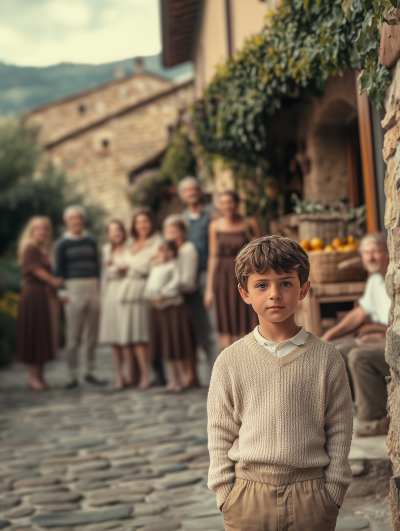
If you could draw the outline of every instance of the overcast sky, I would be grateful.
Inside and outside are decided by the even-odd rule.
[[[95,64],[120,60],[139,55],[153,55],[161,50],[158,5],[158,0],[0,0],[0,61],[22,66],[46,66],[62,62],[91,63]]]

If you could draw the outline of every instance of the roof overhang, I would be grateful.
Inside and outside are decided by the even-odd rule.
[[[171,67],[194,59],[194,54],[195,44],[202,4],[202,0],[160,0],[161,25],[162,41],[162,57],[163,65],[167,67]]]

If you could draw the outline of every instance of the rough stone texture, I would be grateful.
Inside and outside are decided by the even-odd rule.
[[[36,511],[33,507],[26,506],[24,507],[23,507],[11,510],[5,513],[4,512],[4,517],[12,520],[13,519],[17,519],[27,517],[31,515]]]
[[[384,160],[386,161],[395,154],[397,147],[398,141],[400,137],[400,129],[397,125],[391,128],[384,136],[383,155]]]
[[[40,494],[36,494],[30,497],[30,503],[34,505],[45,505],[51,503],[56,503],[75,502],[80,500],[83,496],[78,492],[60,492],[54,493],[50,492],[48,493]]]
[[[104,84],[94,89],[78,93],[72,96],[41,107],[33,111],[30,116],[31,121],[41,127],[41,138],[44,143],[58,138],[73,131],[78,127],[85,126],[123,108],[128,105],[135,104],[161,91],[173,86],[174,82],[144,73],[139,75],[128,76],[122,79]],[[85,105],[85,112],[79,112],[79,105]]]
[[[0,510],[9,509],[7,508],[13,507],[17,505],[21,502],[21,498],[11,496],[9,497],[0,498]]]
[[[353,531],[358,530],[365,529],[369,527],[369,522],[367,519],[360,517],[346,517],[338,520],[338,523],[336,527],[336,531]]]
[[[137,82],[143,85],[150,83],[155,84],[154,89],[140,91],[139,99],[135,96],[127,100],[114,93],[114,87],[109,87],[110,97],[101,91],[93,94],[93,105],[103,102],[106,110],[99,114],[88,101],[88,115],[82,118],[76,113],[81,100],[74,100],[67,104],[55,104],[42,112],[31,115],[31,122],[43,124],[42,138],[44,143],[63,138],[56,144],[48,146],[48,156],[56,165],[64,168],[69,182],[76,191],[84,195],[88,203],[102,206],[110,217],[114,217],[117,211],[120,218],[127,222],[130,218],[132,209],[127,196],[130,172],[157,156],[167,147],[170,135],[170,130],[178,121],[180,112],[193,102],[193,84],[183,84],[180,88],[170,82],[138,79]],[[141,106],[116,115],[121,110],[136,102],[158,94],[156,98]],[[128,91],[134,91],[134,79],[126,83],[133,86]],[[170,205],[173,209],[182,205],[178,201],[178,205]],[[79,128],[91,125],[87,130]],[[99,118],[103,119],[94,125]]]
[[[164,523],[166,524],[156,525],[148,525],[141,528],[141,531],[174,531],[181,528],[181,524],[179,523]]]
[[[32,521],[39,526],[45,528],[55,528],[61,526],[73,526],[90,524],[104,522],[110,520],[130,518],[132,511],[132,507],[122,507],[120,508],[102,511],[94,511],[82,513],[77,513],[53,515],[48,515],[44,514],[33,517]]]
[[[389,327],[387,335],[386,358],[390,366],[392,379],[388,387],[388,409],[390,420],[390,426],[387,440],[389,456],[393,464],[393,477],[400,477],[400,356],[400,272],[399,268],[400,228],[400,213],[398,192],[400,188],[400,151],[394,143],[394,137],[398,139],[397,130],[400,126],[399,120],[400,80],[400,62],[398,62],[392,70],[392,82],[387,91],[385,101],[385,108],[387,113],[384,121],[393,126],[384,137],[391,133],[393,140],[390,151],[390,157],[387,163],[387,169],[385,183],[386,206],[385,217],[385,223],[388,233],[388,242],[390,261],[386,279],[387,290],[392,300],[392,305],[389,317]],[[392,496],[397,493],[393,489],[390,499],[393,521],[393,525],[396,530],[400,529],[400,506],[398,502],[399,496]],[[396,111],[394,125],[392,115],[394,110]]]
[[[206,389],[193,389],[180,396],[166,395],[160,387],[143,392],[130,388],[122,393],[113,393],[112,360],[108,349],[97,349],[96,368],[99,377],[109,379],[109,385],[99,389],[84,385],[75,393],[60,390],[65,381],[65,362],[62,357],[46,367],[46,375],[53,390],[43,393],[27,393],[20,364],[4,369],[0,374],[0,403],[6,397],[10,407],[0,411],[0,475],[12,463],[37,460],[39,469],[30,469],[31,476],[17,480],[34,482],[14,490],[16,476],[6,475],[1,483],[9,487],[0,498],[18,498],[22,502],[17,506],[0,510],[0,518],[12,523],[6,528],[12,531],[38,531],[51,525],[54,531],[171,531],[177,529],[215,531],[224,529],[223,518],[216,505],[215,496],[206,486],[209,458],[206,446]],[[387,496],[384,494],[377,464],[372,466],[368,459],[360,458],[352,462],[353,470],[359,474],[354,480],[361,483],[356,496],[362,491],[362,483],[373,485],[369,474],[373,473],[377,490],[365,497],[346,497],[338,522],[342,526],[342,518],[365,518],[370,524],[371,531],[389,531],[390,514]],[[101,446],[79,448],[72,457],[58,453],[72,441],[103,441]],[[108,470],[93,470],[84,474],[108,475],[104,480],[80,481],[80,466],[102,465],[109,463]],[[59,467],[60,473],[52,478],[59,483],[41,484],[47,478],[36,474],[47,467]],[[198,366],[202,380],[205,384],[210,372],[202,361]],[[9,444],[11,436],[17,439],[23,435],[25,443]],[[131,517],[125,518],[126,512],[109,512],[128,508]],[[91,521],[99,512],[103,522]],[[14,519],[12,511],[21,511]]]
[[[382,494],[389,494],[389,481],[392,474],[392,466],[390,460],[375,459],[371,459],[364,462],[364,465],[361,473],[353,477],[353,480],[346,495],[350,497],[355,496],[366,496],[378,492]]]
[[[13,488],[14,490],[26,487],[40,487],[44,486],[53,485],[59,483],[59,479],[50,477],[40,477],[38,478],[32,478],[19,480],[13,483]]]

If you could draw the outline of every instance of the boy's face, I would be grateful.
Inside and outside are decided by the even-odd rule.
[[[284,321],[293,314],[297,307],[299,300],[303,300],[309,291],[310,281],[307,281],[301,288],[299,278],[296,272],[278,274],[272,269],[265,274],[254,273],[249,276],[248,281],[247,291],[240,287],[238,288],[243,299],[247,304],[251,304],[258,315],[260,319],[265,319],[266,321],[276,323]]]

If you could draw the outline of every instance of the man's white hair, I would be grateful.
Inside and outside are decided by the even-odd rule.
[[[192,176],[187,176],[180,181],[178,185],[178,193],[179,197],[182,197],[184,186],[189,183],[196,183],[200,191],[202,191],[202,187],[200,182],[196,177]]]
[[[70,214],[76,213],[80,214],[85,220],[86,218],[86,211],[83,206],[77,205],[73,205],[69,206],[64,210],[63,217],[64,222],[67,222],[68,218],[72,215]]]
[[[388,254],[387,241],[387,237],[384,233],[380,232],[377,232],[372,234],[368,234],[363,237],[360,242],[359,251],[362,253],[364,245],[368,243],[373,243],[378,245],[382,247]]]

